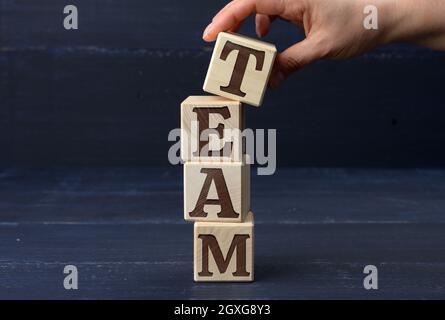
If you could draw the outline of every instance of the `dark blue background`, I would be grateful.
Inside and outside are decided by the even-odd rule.
[[[213,46],[201,40],[201,32],[224,1],[176,0],[150,1],[144,0],[112,1],[69,1],[79,7],[79,30],[67,31],[62,27],[64,1],[53,0],[23,1],[0,0],[0,165],[167,165],[168,132],[179,125],[179,103],[189,95],[204,94],[201,89]],[[445,164],[445,122],[444,89],[445,60],[443,54],[413,47],[394,45],[348,61],[323,61],[309,67],[295,75],[279,90],[268,92],[261,108],[248,107],[247,122],[250,128],[278,128],[278,164],[304,166],[439,166]],[[279,21],[266,40],[275,44],[281,49],[302,36],[295,28]],[[241,31],[251,35],[254,27],[251,19]]]
[[[247,107],[247,123],[250,128],[278,128],[278,166],[312,166],[316,168],[279,168],[274,176],[257,176],[252,169],[251,202],[255,218],[255,282],[250,284],[193,283],[193,225],[183,221],[183,192],[182,167],[168,165],[168,131],[179,126],[180,102],[189,95],[205,94],[201,90],[213,46],[201,40],[202,30],[224,2],[211,0],[91,0],[75,1],[47,0],[0,0],[0,299],[22,298],[59,299],[82,298],[232,299],[355,298],[444,298],[445,234],[445,170],[400,168],[442,166],[445,162],[444,54],[406,45],[394,45],[348,61],[323,61],[302,70],[277,91],[268,91],[262,108]],[[302,36],[297,29],[277,22],[267,40],[282,49]],[[369,292],[363,288],[363,267],[371,263],[379,268],[379,290]],[[79,291],[68,291],[63,288],[63,268],[70,263],[79,268]],[[68,31],[63,28],[63,7],[75,3],[79,9],[79,30]],[[251,18],[241,33],[253,35],[253,22]]]

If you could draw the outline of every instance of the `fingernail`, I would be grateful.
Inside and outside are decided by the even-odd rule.
[[[203,37],[202,35],[203,39],[207,40],[206,39],[210,32],[212,27],[212,23],[210,23],[205,29],[203,33]]]
[[[262,36],[261,32],[260,32],[258,27],[256,27],[256,34],[258,38],[262,38]]]

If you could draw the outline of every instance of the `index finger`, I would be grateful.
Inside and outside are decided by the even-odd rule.
[[[227,31],[240,24],[249,16],[254,12],[269,15],[280,15],[284,10],[284,1],[270,0],[238,0],[229,6],[227,6],[214,17],[213,21],[206,29],[202,38],[206,41],[214,41],[216,38],[219,32]]]

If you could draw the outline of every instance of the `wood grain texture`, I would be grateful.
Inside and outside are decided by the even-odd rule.
[[[274,45],[236,34],[220,32],[216,41],[212,56],[203,87],[204,91],[236,100],[259,107],[262,103],[269,77],[271,73],[277,50]]]
[[[250,209],[250,165],[244,162],[186,162],[184,165],[184,219],[191,221],[239,222],[244,220]],[[206,203],[214,200],[215,204]],[[231,214],[224,214],[228,212]]]
[[[212,161],[233,161],[238,162],[242,161],[243,155],[241,134],[245,124],[244,108],[240,102],[233,100],[217,96],[190,96],[181,103],[181,157],[183,161],[205,162]],[[212,134],[206,139],[203,135],[204,140],[209,141],[208,143],[200,142],[201,132],[207,129],[212,130]],[[204,147],[202,149],[200,143],[204,143]],[[229,129],[232,133],[227,135]]]
[[[297,299],[337,299],[344,298],[367,299],[420,299],[444,297],[445,239],[444,229],[445,221],[445,170],[297,169],[279,169],[274,177],[253,177],[252,194],[255,216],[255,283],[193,283],[193,226],[182,220],[182,167],[173,168],[0,168],[0,298],[81,299]],[[363,267],[370,263],[379,268],[379,291],[363,290]],[[68,264],[77,265],[79,272],[79,291],[63,290],[63,267]]]
[[[0,164],[34,166],[126,166],[169,165],[166,155],[171,143],[166,138],[170,130],[180,126],[177,107],[186,96],[203,94],[201,88],[214,46],[201,40],[202,31],[212,17],[227,1],[169,0],[158,2],[136,0],[126,3],[116,0],[74,0],[80,11],[79,30],[71,32],[62,28],[64,3],[57,0],[42,0],[38,2],[0,0]],[[324,166],[421,167],[442,166],[445,161],[445,135],[442,81],[445,64],[444,54],[413,46],[398,44],[383,47],[351,60],[318,62],[292,76],[277,90],[268,92],[261,113],[254,108],[247,108],[248,126],[255,128],[277,128],[277,149],[282,155],[278,162],[284,166]],[[305,36],[300,30],[282,21],[276,21],[265,41],[276,44],[280,51]],[[255,37],[254,20],[251,16],[240,29],[240,33]]]
[[[265,223],[301,225],[322,224],[386,224],[390,223],[413,224],[445,223],[443,212],[445,205],[445,170],[407,169],[392,170],[372,169],[325,169],[309,168],[303,169],[279,168],[274,176],[257,176],[252,166],[252,210],[255,214],[256,225]],[[0,205],[1,221],[8,223],[79,223],[92,224],[97,223],[143,222],[182,223],[183,203],[183,166],[165,168],[133,167],[122,168],[74,167],[33,168],[15,167],[0,169]],[[275,212],[280,212],[278,220]]]
[[[249,212],[246,216],[244,221],[238,223],[234,222],[230,223],[216,222],[196,222],[194,225],[194,280],[198,282],[249,282],[254,280],[254,221],[252,212]],[[233,245],[233,252],[231,250]],[[208,241],[213,240],[213,242]]]

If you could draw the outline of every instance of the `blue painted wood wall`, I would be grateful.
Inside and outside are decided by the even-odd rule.
[[[150,1],[146,0],[80,0],[68,2],[57,0],[21,1],[0,0],[0,165],[167,165],[168,132],[179,125],[179,103],[189,95],[200,93],[213,45],[201,41],[202,30],[225,1],[175,0]],[[317,63],[296,74],[280,89],[268,92],[263,106],[259,109],[247,107],[248,126],[255,128],[276,128],[278,132],[278,165],[315,166],[440,166],[445,163],[445,56],[441,53],[403,45],[394,45],[348,61],[326,61]],[[302,36],[295,28],[279,22],[266,40],[275,43],[281,49]],[[68,31],[63,28],[63,6],[74,3],[79,8],[79,30]],[[250,20],[241,32],[252,35],[254,22]]]

